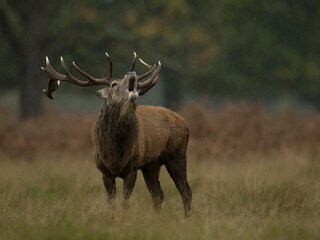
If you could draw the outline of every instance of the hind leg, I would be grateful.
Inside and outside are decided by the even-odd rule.
[[[146,166],[141,169],[144,177],[145,182],[154,202],[154,207],[155,211],[159,211],[161,208],[162,203],[164,198],[164,196],[159,180],[159,175],[161,164],[160,162],[156,162],[150,164]]]
[[[170,157],[172,158],[166,158],[165,165],[179,192],[182,198],[182,200],[184,205],[185,215],[186,218],[189,217],[191,209],[192,196],[192,192],[187,180],[186,167],[186,157],[184,154],[184,156],[176,158]]]

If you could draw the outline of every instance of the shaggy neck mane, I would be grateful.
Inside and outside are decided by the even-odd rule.
[[[103,106],[99,116],[101,125],[99,130],[101,139],[100,144],[102,144],[101,149],[104,149],[104,154],[107,159],[113,159],[118,161],[118,162],[126,158],[126,154],[131,153],[130,148],[131,150],[137,139],[138,130],[138,126],[137,119],[135,113],[135,106],[133,107],[132,112],[125,116],[121,116],[123,104],[119,103],[113,103],[109,104],[105,103]]]

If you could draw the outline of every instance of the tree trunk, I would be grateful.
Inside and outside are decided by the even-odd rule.
[[[41,81],[42,76],[40,68],[41,64],[44,60],[42,59],[43,25],[43,20],[42,15],[41,8],[33,8],[30,13],[27,17],[26,28],[26,37],[22,55],[23,60],[21,62],[23,63],[22,67],[22,71],[24,71],[22,83],[20,87],[20,119],[24,120],[25,119],[37,117],[43,113],[42,103],[41,98],[42,90],[45,84],[45,81]]]
[[[40,49],[32,43],[29,43],[25,50],[24,62],[25,74],[24,78],[20,87],[20,119],[26,119],[36,117],[42,114],[43,111],[41,101],[41,95],[42,91],[43,81],[40,80],[41,76],[40,68],[41,64],[40,55]]]

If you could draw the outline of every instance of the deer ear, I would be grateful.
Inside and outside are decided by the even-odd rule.
[[[104,87],[103,89],[101,89],[97,91],[94,92],[94,94],[101,98],[106,98],[107,95]]]

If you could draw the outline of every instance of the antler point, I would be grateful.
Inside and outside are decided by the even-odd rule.
[[[146,63],[140,58],[139,57],[139,61],[143,64],[145,65]]]

